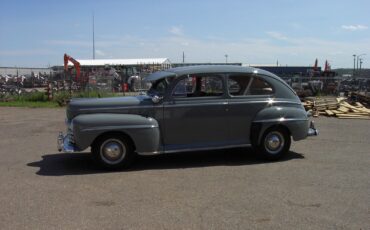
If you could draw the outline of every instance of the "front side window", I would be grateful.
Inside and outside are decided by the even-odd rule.
[[[188,75],[178,82],[173,91],[172,96],[176,98],[204,97],[221,96],[223,95],[223,90],[222,77],[217,75],[212,75],[202,74],[200,75]]]
[[[157,81],[153,83],[151,87],[148,91],[148,95],[156,95],[163,96],[165,93],[169,85],[173,79],[174,78],[169,77],[168,78],[164,78]]]

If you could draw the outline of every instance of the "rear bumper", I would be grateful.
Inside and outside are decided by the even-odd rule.
[[[310,125],[309,127],[307,136],[318,136],[319,134],[319,130],[315,128],[314,122],[312,121],[310,121]]]
[[[78,151],[77,149],[71,142],[69,135],[64,135],[62,134],[64,133],[60,132],[57,138],[57,147],[59,152],[74,152]]]

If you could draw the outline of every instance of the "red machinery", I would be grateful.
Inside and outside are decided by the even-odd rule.
[[[317,71],[318,69],[318,60],[316,57],[315,63],[313,69],[314,67],[314,71]]]
[[[81,72],[80,63],[70,56],[66,54],[64,54],[64,67],[65,71],[69,72],[68,71],[68,63],[69,61],[72,62],[76,70],[76,80],[77,82],[80,78]]]
[[[331,70],[331,67],[328,61],[326,60],[325,65],[325,67],[324,71],[327,72]]]

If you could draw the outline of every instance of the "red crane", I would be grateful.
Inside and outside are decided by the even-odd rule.
[[[64,54],[64,67],[65,71],[68,71],[68,63],[69,61],[72,62],[76,70],[76,82],[80,77],[81,71],[80,64],[79,62],[70,56],[66,54]]]
[[[327,72],[331,70],[331,67],[328,61],[326,60],[325,65],[325,67],[324,71]]]
[[[314,71],[317,71],[318,67],[318,61],[317,57],[315,61],[314,68],[313,66]]]

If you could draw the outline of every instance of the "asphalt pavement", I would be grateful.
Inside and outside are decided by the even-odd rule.
[[[11,108],[0,107],[0,229],[262,229],[370,229],[370,121],[319,117],[315,120],[320,132],[320,136],[292,143],[291,152],[278,162],[264,162],[256,159],[256,154],[250,148],[207,152],[186,153],[145,157],[139,157],[131,169],[126,171],[108,172],[99,169],[92,162],[89,153],[78,153],[72,154],[58,153],[56,149],[56,137],[59,131],[64,131],[65,109],[45,109]]]

